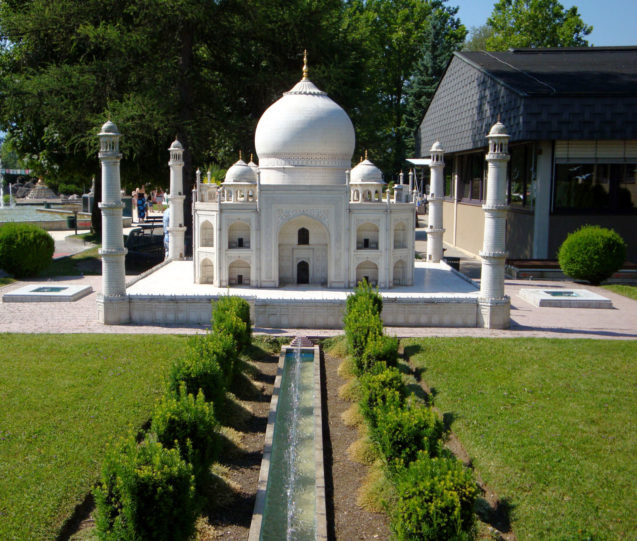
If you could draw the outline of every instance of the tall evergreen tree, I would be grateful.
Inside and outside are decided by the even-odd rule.
[[[403,129],[407,153],[413,156],[418,144],[418,132],[420,123],[429,105],[453,52],[461,48],[467,32],[456,16],[458,8],[435,9],[429,18],[419,56],[414,68],[413,73],[406,86],[404,112],[402,129]]]

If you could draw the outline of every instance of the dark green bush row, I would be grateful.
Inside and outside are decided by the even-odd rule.
[[[355,371],[359,379],[359,408],[368,428],[372,440],[387,469],[388,476],[394,487],[394,496],[385,502],[394,535],[399,540],[473,539],[474,533],[473,505],[478,491],[470,472],[444,448],[445,431],[441,421],[432,409],[408,393],[398,366],[398,341],[384,335],[381,318],[382,299],[367,283],[362,283],[348,299],[344,321],[348,352],[354,363]]]
[[[569,234],[560,247],[558,253],[558,260],[563,273],[576,280],[584,280],[596,285],[611,277],[624,263],[626,256],[626,243],[618,233],[611,229],[587,225]]]
[[[102,482],[94,491],[96,502],[96,522],[99,538],[110,541],[133,540],[187,540],[193,532],[196,515],[194,480],[192,465],[183,460],[176,449],[168,449],[151,436],[146,437],[139,445],[131,435],[108,454],[103,467]]]
[[[202,488],[212,462],[218,458],[220,442],[215,408],[223,407],[226,390],[239,370],[238,353],[249,346],[251,333],[248,303],[240,299],[228,297],[215,304],[213,311],[212,331],[206,335],[192,339],[187,355],[174,363],[168,377],[166,394],[155,407],[149,430],[139,444],[132,435],[109,453],[103,469],[101,482],[95,490],[97,535],[104,540],[138,541],[153,540],[186,540],[192,536],[198,511],[196,491]]]
[[[22,223],[8,223],[0,228],[0,268],[17,278],[34,276],[51,264],[54,251],[54,241],[47,231],[34,225]]]

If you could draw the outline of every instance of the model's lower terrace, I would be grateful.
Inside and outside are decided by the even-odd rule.
[[[162,265],[128,285],[126,291],[129,306],[131,323],[145,324],[208,323],[211,317],[211,301],[220,296],[230,294],[243,297],[250,303],[254,325],[266,328],[341,328],[346,297],[352,290],[322,288],[318,286],[289,286],[278,288],[256,288],[244,287],[218,288],[208,284],[198,284],[194,282],[192,261],[172,261]],[[470,327],[482,327],[478,302],[479,290],[477,285],[445,264],[416,262],[414,286],[400,286],[380,291],[384,300],[383,319],[386,326]],[[505,322],[508,327],[508,309]]]

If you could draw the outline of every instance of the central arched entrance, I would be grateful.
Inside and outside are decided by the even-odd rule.
[[[297,267],[297,284],[309,284],[309,265],[307,261],[302,260],[298,262]]]
[[[301,284],[328,285],[329,253],[329,233],[327,229],[320,221],[305,215],[300,215],[284,223],[278,231],[278,278],[280,286]]]

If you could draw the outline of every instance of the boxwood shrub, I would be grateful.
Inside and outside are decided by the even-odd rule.
[[[168,377],[168,390],[175,395],[179,393],[181,385],[185,384],[186,392],[195,395],[202,391],[206,400],[214,403],[217,408],[223,407],[225,401],[226,387],[226,377],[216,355],[202,356],[194,346],[191,350],[172,365]],[[204,339],[198,337],[195,341]]]
[[[189,349],[195,355],[205,360],[216,360],[224,375],[224,384],[226,388],[229,388],[235,376],[239,369],[237,344],[231,335],[225,332],[217,332],[195,337],[189,343]]]
[[[110,541],[139,541],[143,540],[172,541],[188,540],[193,533],[196,516],[194,481],[192,466],[181,458],[178,450],[165,448],[151,436],[138,445],[132,437],[128,439],[108,453],[104,463],[101,481],[94,491],[96,503],[96,526],[100,539]]]
[[[354,358],[356,372],[360,375],[371,370],[377,363],[384,362],[386,366],[391,367],[397,366],[398,356],[398,339],[381,334],[372,334],[369,335],[365,346],[361,355]]]
[[[587,225],[569,234],[560,247],[558,253],[558,260],[563,273],[576,280],[582,280],[597,285],[612,276],[624,263],[626,256],[626,244],[620,235],[611,229]]]
[[[413,399],[408,399],[401,405],[391,404],[377,409],[375,426],[372,431],[372,438],[391,469],[408,464],[417,458],[419,452],[424,451],[431,457],[437,456],[442,448],[444,429],[443,425],[432,409]]]
[[[250,308],[248,302],[239,297],[233,296],[223,296],[213,303],[212,324],[212,334],[227,333],[236,341],[238,351],[241,352],[251,344],[251,337]]]
[[[400,371],[396,368],[391,367],[387,368],[383,363],[379,363],[374,367],[374,371],[367,373],[360,377],[360,398],[359,406],[362,414],[372,429],[376,426],[378,409],[386,406],[390,404],[399,406],[403,404],[407,393]]]
[[[186,393],[185,385],[181,385],[180,392],[176,395],[166,395],[156,406],[152,417],[151,428],[151,433],[155,434],[158,441],[166,448],[175,448],[179,451],[182,458],[192,464],[194,473],[197,480],[203,480],[205,473],[212,462],[217,458],[219,451],[219,439],[217,433],[219,425],[215,417],[212,403],[206,402],[203,393],[199,392],[196,398],[191,394]]]
[[[8,223],[0,228],[0,267],[17,278],[33,276],[45,269],[51,264],[54,251],[54,242],[49,233],[39,227],[30,224],[18,223]]]
[[[397,473],[395,481],[396,500],[387,506],[390,517],[390,527],[398,541],[469,540],[475,538],[475,521],[473,509],[478,490],[470,471],[454,458],[430,458],[423,452],[419,457]]]

